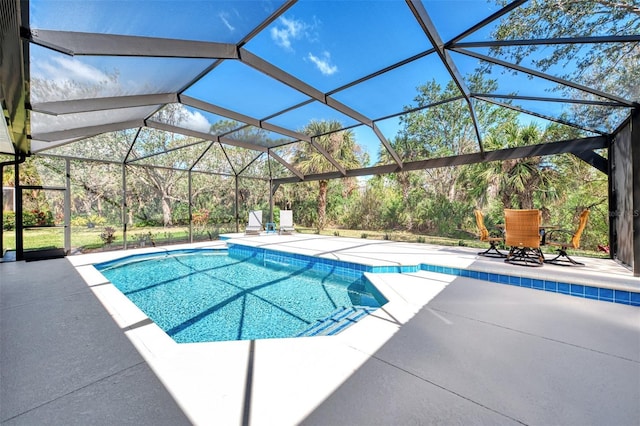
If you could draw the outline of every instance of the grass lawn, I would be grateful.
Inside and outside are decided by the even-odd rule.
[[[127,243],[129,247],[137,247],[142,245],[160,244],[167,244],[183,242],[187,242],[189,233],[188,227],[165,228],[161,227],[148,228],[135,228],[127,231]],[[75,252],[79,252],[101,249],[106,247],[112,249],[123,247],[123,233],[121,228],[112,227],[116,230],[113,234],[115,238],[112,244],[107,245],[101,236],[105,231],[105,227],[88,228],[84,227],[72,227],[71,234],[71,245]],[[60,248],[64,246],[64,228],[42,227],[44,228],[35,228],[25,229],[23,242],[25,250],[34,250],[48,248]],[[16,248],[15,231],[3,231],[3,248],[11,250]],[[195,235],[196,239],[201,235]]]
[[[321,235],[380,240],[433,244],[438,245],[475,247],[483,250],[488,247],[487,243],[481,242],[477,238],[465,239],[458,239],[418,234],[402,231],[369,231],[328,228],[320,232]],[[189,231],[187,226],[166,228],[160,227],[134,228],[127,230],[127,246],[131,248],[155,244],[162,245],[188,242]],[[72,227],[71,236],[72,253],[78,253],[106,249],[110,250],[123,248],[123,240],[122,229],[114,226],[114,243],[107,245],[101,237],[106,227],[87,228],[83,227]],[[64,246],[64,228],[52,228],[45,227],[26,229],[24,233],[24,250],[31,250],[49,248],[60,248]],[[235,232],[235,228],[228,224],[217,229],[199,230],[194,230],[194,241],[200,241],[214,239],[221,233]],[[15,250],[15,231],[3,231],[3,249]],[[571,252],[579,255],[592,257],[607,258],[608,254],[585,250],[577,250]],[[295,227],[297,232],[309,234],[317,234],[316,228]],[[544,253],[554,253],[553,247],[543,247]]]

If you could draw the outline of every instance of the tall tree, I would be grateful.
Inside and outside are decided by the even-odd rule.
[[[362,163],[362,149],[356,144],[354,133],[350,130],[341,130],[343,126],[337,121],[319,121],[313,120],[301,131],[312,137],[320,145],[337,161],[345,168],[350,169],[359,167]],[[327,160],[325,156],[310,144],[305,144],[304,148],[294,153],[294,165],[305,174],[313,174],[334,171],[335,167]],[[317,230],[323,230],[326,224],[326,213],[328,180],[318,180],[318,213]]]
[[[466,179],[470,182],[476,182],[476,188],[491,191],[499,196],[503,208],[519,208],[528,209],[535,208],[536,201],[546,204],[547,198],[553,199],[556,194],[554,190],[553,179],[557,177],[555,170],[541,157],[526,157],[528,158],[509,159],[498,162],[482,163],[466,169],[468,175]],[[493,130],[485,137],[485,145],[488,150],[493,150],[531,145],[540,143],[543,137],[543,133],[534,123],[523,127],[515,121],[510,121]]]
[[[418,94],[414,100],[418,107],[427,107],[409,113],[401,117],[402,128],[398,136],[394,141],[394,148],[403,153],[406,159],[423,159],[427,158],[458,155],[478,151],[479,145],[470,111],[466,102],[459,100],[451,101],[431,107],[429,105],[459,97],[460,93],[453,81],[449,81],[445,87],[433,80],[417,88]],[[460,175],[460,168],[444,167],[443,168],[426,170],[426,183],[435,193],[442,194],[452,202],[458,195],[455,190],[456,182]],[[515,112],[487,103],[481,102],[474,104],[477,120],[482,131],[486,131],[514,118]],[[488,93],[496,89],[495,81],[482,79],[481,74],[474,74],[467,78],[471,92]]]
[[[492,54],[519,64],[526,60],[535,68],[630,100],[640,100],[640,42],[623,43],[594,43],[590,44],[572,43],[541,45],[503,46],[492,48]],[[533,0],[515,9],[503,18],[492,34],[495,39],[504,40],[542,38],[546,39],[611,35],[636,35],[640,33],[640,3],[636,0]],[[608,120],[611,111],[602,112],[607,108],[582,105],[573,108],[572,113],[580,122],[595,126],[603,126],[603,120]],[[558,89],[569,97],[596,98],[573,89],[558,85]],[[511,2],[506,0],[495,1],[502,5]],[[618,123],[606,123],[610,128]]]

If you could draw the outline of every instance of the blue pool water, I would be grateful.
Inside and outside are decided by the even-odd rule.
[[[250,256],[230,256],[226,250],[188,250],[141,256],[135,256],[95,265],[96,268],[152,320],[178,343],[293,337],[310,330],[311,335],[326,328],[321,321],[330,317],[332,323],[337,323],[340,318],[359,318],[386,302],[364,278],[346,278],[327,272],[319,272],[308,267],[281,265],[257,260]]]

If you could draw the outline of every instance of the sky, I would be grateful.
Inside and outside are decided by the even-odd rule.
[[[324,93],[328,93],[380,69],[427,50],[432,46],[403,0],[363,0],[321,1],[301,0],[245,45],[245,49]],[[280,2],[264,1],[144,0],[140,1],[86,0],[31,0],[31,28],[199,40],[236,44],[254,27],[280,6]],[[69,89],[64,91],[35,91],[36,101],[71,99],[87,95],[76,88],[86,85],[98,87],[91,96],[129,95],[178,91],[213,62],[207,59],[106,57],[70,56],[32,45],[32,77],[49,79]],[[275,125],[300,131],[311,119],[339,120],[345,127],[355,125],[358,121],[319,102],[313,102],[302,108],[271,118],[274,113],[306,101],[308,97],[238,61],[228,60],[186,90],[185,94]],[[434,53],[397,69],[336,93],[331,97],[375,121],[415,105],[416,88],[433,79],[444,87],[452,78]],[[481,0],[425,0],[424,4],[442,39],[447,40],[499,9],[494,3]],[[186,127],[205,131],[220,117],[191,108],[185,108]],[[527,77],[504,74],[500,93],[534,91],[533,83]],[[363,145],[375,162],[381,144],[370,128],[355,128],[356,140]],[[388,119],[378,123],[386,138],[391,141],[399,129],[398,119]],[[460,73],[465,76],[479,64],[474,58],[456,58]],[[486,28],[471,36],[471,40],[487,40],[491,28]],[[523,116],[522,122],[539,121],[529,116]]]

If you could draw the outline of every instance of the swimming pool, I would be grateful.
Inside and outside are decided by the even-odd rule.
[[[265,261],[249,255],[231,254],[226,250],[195,249],[131,256],[117,260],[93,265],[153,321],[178,343],[184,343],[273,338],[334,334],[354,323],[385,303],[384,297],[363,277],[343,276],[330,271],[320,271],[305,265],[292,265]]]

